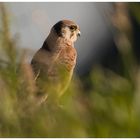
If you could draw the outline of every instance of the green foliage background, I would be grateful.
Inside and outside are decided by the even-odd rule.
[[[10,36],[10,26],[7,12],[3,3],[1,3],[0,6],[0,137],[71,137],[140,137],[140,88],[140,70],[135,60],[131,49],[133,46],[129,38],[131,35],[131,31],[127,28],[130,34],[125,33],[125,28],[119,28],[119,32],[117,39],[122,43],[118,43],[118,46],[123,65],[124,78],[106,69],[103,69],[99,66],[96,67],[88,78],[86,79],[91,81],[92,89],[88,91],[85,91],[82,84],[78,78],[74,77],[72,82],[69,88],[61,98],[58,106],[52,103],[48,104],[46,103],[39,106],[37,105],[35,97],[35,89],[29,65],[24,64],[25,51],[19,49],[15,39]],[[136,2],[128,5],[138,20],[139,20],[139,12],[135,12],[140,8]],[[123,33],[123,38],[119,38]]]

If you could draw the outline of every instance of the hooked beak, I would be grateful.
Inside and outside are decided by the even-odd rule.
[[[81,32],[79,30],[77,36],[81,37],[79,36],[81,36]]]

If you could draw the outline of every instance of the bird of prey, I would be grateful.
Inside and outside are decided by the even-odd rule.
[[[72,21],[68,20],[62,20],[58,22],[52,27],[50,32],[48,36],[44,42],[42,47],[36,52],[31,62],[31,64],[33,71],[34,72],[37,85],[39,91],[38,93],[42,98],[42,100],[46,100],[46,97],[52,96],[59,97],[62,95],[67,88],[72,77],[74,68],[75,67],[77,54],[76,50],[74,47],[74,43],[80,35],[80,30],[78,25]]]

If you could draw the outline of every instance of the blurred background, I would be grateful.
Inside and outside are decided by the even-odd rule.
[[[140,137],[140,123],[139,119],[140,115],[140,106],[139,102],[140,98],[140,90],[139,86],[140,82],[140,71],[139,67],[140,59],[140,16],[139,11],[140,7],[140,3],[115,3],[75,2],[54,2],[22,3],[14,2],[12,3],[0,3],[0,86],[1,90],[0,95],[0,137]],[[69,19],[74,21],[80,26],[81,36],[75,44],[75,47],[78,53],[78,57],[73,80],[69,88],[61,99],[60,101],[64,108],[62,108],[51,105],[45,105],[37,107],[33,97],[35,90],[33,78],[29,66],[29,64],[35,52],[41,47],[51,28],[55,23],[63,19]],[[17,68],[19,71],[17,74]]]
[[[19,35],[20,47],[26,48],[30,50],[29,57],[29,62],[32,57],[34,53],[41,47],[44,41],[48,35],[52,26],[60,20],[65,19],[69,19],[75,21],[80,27],[82,34],[81,38],[76,42],[75,46],[78,53],[78,58],[76,67],[76,71],[78,75],[83,76],[89,73],[95,64],[100,64],[106,67],[112,68],[117,71],[119,69],[117,57],[117,50],[116,45],[114,41],[115,32],[115,28],[112,23],[112,19],[115,15],[115,9],[116,11],[115,3],[89,3],[83,2],[79,3],[65,2],[56,3],[47,2],[45,3],[6,3],[7,7],[8,7],[8,11],[11,17],[10,19],[11,25],[11,32],[13,36]],[[139,33],[139,29],[138,22],[132,10],[129,10],[130,21],[133,27],[134,32],[135,36],[135,45],[134,49],[138,57],[139,55],[139,37],[138,39]],[[139,5],[139,3],[133,3],[130,5]],[[124,23],[119,23],[122,24]]]
[[[11,20],[12,28],[11,26],[12,35],[19,34],[20,46],[31,49],[35,51],[39,49],[42,45],[45,39],[49,33],[51,28],[54,24],[60,20],[65,19],[69,19],[75,21],[80,27],[82,35],[78,41],[75,46],[78,52],[78,61],[76,69],[77,69],[77,73],[82,75],[88,72],[91,68],[94,63],[99,62],[108,49],[112,48],[112,28],[110,25],[109,20],[106,14],[113,11],[113,3],[88,3],[84,2],[79,3],[73,2],[75,3],[69,2],[51,3],[7,3],[8,9],[12,17]]]

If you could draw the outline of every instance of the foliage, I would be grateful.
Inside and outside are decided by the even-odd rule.
[[[120,48],[120,56],[122,57],[124,66],[124,78],[115,73],[106,69],[106,70],[100,67],[94,69],[90,76],[92,87],[90,91],[85,91],[81,82],[77,77],[74,77],[69,88],[59,101],[59,105],[53,104],[53,102],[49,104],[45,103],[41,105],[37,104],[35,96],[36,89],[35,88],[31,70],[29,65],[24,62],[25,54],[23,50],[19,50],[16,43],[10,34],[9,27],[9,22],[4,5],[1,2],[0,7],[0,28],[0,47],[1,51],[0,60],[0,137],[140,137],[140,105],[139,101],[140,97],[140,90],[139,86],[140,82],[140,71],[138,65],[135,63],[131,49],[125,47],[125,50]],[[125,39],[125,43],[121,43],[119,45],[129,44],[127,38],[127,34],[120,42],[123,42]],[[129,61],[125,59],[129,57]],[[19,55],[21,51],[23,54]]]

